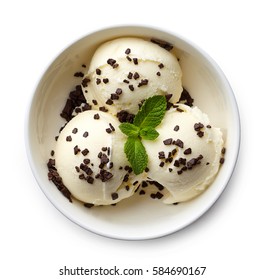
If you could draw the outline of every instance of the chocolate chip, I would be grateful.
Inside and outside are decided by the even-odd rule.
[[[179,129],[179,125],[176,125],[173,130],[176,131],[180,130]]]
[[[86,130],[83,134],[84,139],[85,138],[88,137],[89,134]]]
[[[75,75],[73,76],[78,77],[84,77],[84,73],[80,72],[77,72],[73,74]]]
[[[108,112],[108,109],[104,106],[100,107],[99,106],[99,110],[103,112]]]
[[[101,182],[105,182],[109,180],[113,177],[113,174],[103,169],[101,169],[99,175],[100,175],[99,178],[103,181]]]
[[[94,105],[98,105],[98,104],[97,100],[93,99],[92,102]]]
[[[101,75],[101,71],[98,67],[96,70],[96,74],[99,75]]]
[[[72,137],[71,136],[67,136],[66,139],[66,141],[71,142],[72,141]]]
[[[127,76],[128,79],[132,79],[133,75],[132,71],[131,73],[130,71],[129,74]]]
[[[90,159],[86,158],[83,160],[84,165],[85,163],[87,166],[90,162]]]
[[[182,101],[182,104],[184,100],[184,104],[189,106],[192,107],[193,105],[194,100],[190,95],[188,91],[184,88],[183,89],[183,90],[181,94],[180,100],[178,101]]]
[[[126,79],[124,79],[123,82],[129,84],[129,81]]]
[[[158,158],[161,159],[165,159],[165,153],[162,151],[161,150],[158,154]]]
[[[108,64],[112,66],[116,63],[116,60],[115,60],[111,58],[110,57],[107,61]]]
[[[118,193],[114,192],[116,193],[112,193],[111,195],[113,201],[114,200],[118,199]]]
[[[114,127],[110,122],[109,125],[112,131],[115,131],[115,128]]]
[[[161,63],[157,66],[161,69],[164,68],[164,64],[162,63]]]
[[[137,73],[139,72],[135,72],[133,76],[134,79],[136,80],[141,76]]]
[[[122,89],[121,88],[117,88],[115,92],[116,94],[121,95],[122,93]]]
[[[138,59],[137,58],[133,58],[133,61],[135,65],[138,65]]]
[[[164,145],[171,145],[173,140],[172,138],[169,138],[163,141]]]
[[[127,60],[131,62],[133,60],[128,56],[126,56]]]
[[[139,82],[138,87],[140,87],[148,84],[148,79],[142,79],[140,83]]]
[[[113,101],[110,99],[109,98],[106,102],[106,104],[111,105],[113,104]]]
[[[86,78],[83,79],[81,83],[83,87],[87,87],[89,82],[90,82],[90,79],[86,77]]]
[[[76,155],[81,151],[78,147],[78,146],[77,144],[74,148],[74,154]]]
[[[205,126],[203,124],[199,122],[200,123],[195,123],[194,125],[194,129],[195,131],[199,131]]]
[[[111,128],[107,128],[106,131],[109,135],[112,131]]]
[[[84,207],[89,208],[91,208],[95,205],[91,203],[84,203],[84,205],[83,203]]]
[[[89,184],[93,184],[94,180],[94,178],[90,176],[88,176],[87,179],[86,179]]]
[[[73,134],[76,134],[78,131],[77,127],[76,129],[75,127],[72,131]]]
[[[94,115],[94,119],[96,120],[100,119],[100,115],[97,113],[95,114]]]
[[[156,74],[157,76],[161,76],[161,72],[158,71]]]
[[[226,148],[224,146],[221,151],[222,154],[225,154],[226,150]]]
[[[223,157],[219,159],[221,160],[219,161],[221,165],[222,164],[223,164],[225,160]]]
[[[179,139],[178,138],[175,142],[175,143],[178,147],[183,148],[184,144],[183,141],[182,141]]]
[[[83,151],[80,152],[85,156],[89,153],[89,151],[86,147]]]
[[[135,115],[128,112],[124,110],[122,110],[118,112],[117,115],[118,120],[122,123],[125,122],[133,123],[133,122]]]
[[[132,85],[130,85],[128,86],[131,91],[134,91],[134,86]]]
[[[197,134],[200,138],[204,136],[204,132],[203,131],[199,131],[198,133],[197,131]]]
[[[192,149],[191,148],[187,148],[184,152],[185,155],[191,154],[192,153]]]
[[[75,166],[76,172],[80,172],[80,168],[77,166]]]
[[[145,193],[145,191],[144,190],[140,190],[139,195],[144,195]]]
[[[119,99],[119,95],[114,93],[112,94],[111,95],[111,100],[118,100]]]
[[[128,47],[125,51],[125,55],[126,53],[127,55],[131,53],[131,49],[129,48]]]
[[[109,81],[109,79],[108,78],[104,78],[103,81],[106,85]]]
[[[152,37],[151,42],[154,43],[167,50],[167,51],[171,51],[173,49],[173,45],[170,43],[163,40],[158,39],[154,38],[153,39]]]

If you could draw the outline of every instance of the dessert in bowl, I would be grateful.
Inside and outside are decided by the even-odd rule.
[[[238,111],[233,93],[223,73],[212,59],[195,45],[176,35],[154,28],[138,26],[123,26],[100,30],[77,41],[67,48],[54,60],[41,79],[32,99],[27,122],[27,149],[32,170],[41,188],[53,204],[66,216],[81,226],[96,233],[115,238],[128,239],[145,239],[159,237],[176,231],[188,225],[208,210],[220,195],[227,184],[235,166],[239,147],[240,131]],[[148,133],[152,131],[152,137],[142,133],[147,131],[139,116],[150,109],[148,103],[155,96],[165,96],[166,108],[160,121],[153,126],[149,122]],[[142,158],[125,148],[126,143],[131,141],[135,145],[143,147],[145,154]],[[126,123],[137,129],[137,135],[126,134],[120,125]],[[146,162],[139,171],[142,160]],[[131,158],[137,159],[136,164]]]

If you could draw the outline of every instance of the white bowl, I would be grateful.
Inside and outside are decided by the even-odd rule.
[[[175,34],[171,34],[163,30],[140,26],[120,26],[101,30],[88,35],[69,46],[53,61],[42,77],[31,100],[26,122],[26,147],[30,164],[34,175],[43,192],[56,208],[71,220],[86,229],[104,236],[121,239],[132,240],[149,239],[164,236],[177,231],[187,226],[204,214],[215,202],[226,187],[235,167],[239,150],[240,140],[240,125],[238,109],[232,90],[223,73],[218,66],[205,52],[189,41]],[[99,44],[114,37],[133,36],[149,38],[158,38],[173,44],[179,58],[183,73],[183,84],[195,100],[194,104],[198,106],[203,112],[207,113],[213,125],[221,128],[224,134],[226,150],[225,162],[212,185],[200,196],[188,202],[175,205],[165,205],[157,200],[153,200],[146,196],[136,195],[114,206],[86,208],[80,203],[76,201],[70,203],[47,178],[47,161],[54,146],[54,137],[58,134],[58,130],[65,122],[59,115],[64,105],[69,93],[80,80],[72,75],[76,72],[82,70],[81,64],[88,64],[93,53]]]

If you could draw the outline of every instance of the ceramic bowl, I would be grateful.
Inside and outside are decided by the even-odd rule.
[[[97,234],[119,239],[134,240],[140,240],[161,237],[177,231],[189,225],[203,215],[215,202],[220,196],[226,187],[233,172],[238,156],[240,141],[240,128],[239,113],[233,92],[224,74],[212,58],[192,42],[175,34],[155,28],[142,26],[116,26],[94,32],[78,40],[63,50],[50,65],[41,78],[31,99],[26,122],[26,147],[30,165],[34,175],[40,187],[46,196],[56,208],[68,218],[82,227]],[[201,195],[191,201],[174,205],[165,205],[160,201],[151,199],[145,196],[136,195],[119,203],[115,206],[85,208],[82,203],[75,201],[71,203],[59,192],[52,182],[48,180],[47,171],[47,162],[55,143],[54,137],[58,134],[59,129],[66,121],[59,117],[69,93],[81,80],[72,74],[82,70],[81,65],[88,64],[95,50],[101,43],[111,39],[125,36],[135,36],[149,39],[156,38],[169,42],[173,45],[179,60],[183,73],[183,85],[195,100],[194,104],[208,115],[213,125],[221,128],[224,135],[226,149],[225,162],[211,186]]]

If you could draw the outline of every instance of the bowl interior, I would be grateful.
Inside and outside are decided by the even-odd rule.
[[[61,53],[51,64],[39,82],[31,102],[27,123],[27,134],[26,141],[29,160],[36,180],[47,197],[63,214],[81,226],[99,234],[122,239],[145,239],[159,237],[181,229],[195,220],[208,210],[220,195],[227,184],[235,166],[238,152],[240,135],[239,117],[233,93],[223,73],[212,59],[192,43],[177,36],[163,31],[147,27],[133,26],[111,28],[99,31],[89,35],[72,44]],[[162,204],[160,201],[137,195],[120,203],[116,206],[85,208],[80,202],[69,203],[59,192],[53,184],[48,180],[46,163],[55,144],[55,138],[60,128],[65,122],[59,115],[62,110],[69,93],[74,87],[80,83],[81,79],[73,76],[74,72],[85,71],[81,64],[89,65],[90,60],[97,46],[103,42],[120,36],[134,36],[148,38],[158,38],[173,44],[183,72],[183,85],[195,100],[194,104],[198,106],[203,112],[207,113],[213,125],[221,128],[223,132],[227,150],[225,163],[222,167],[214,183],[201,195],[192,201],[172,206]]]

